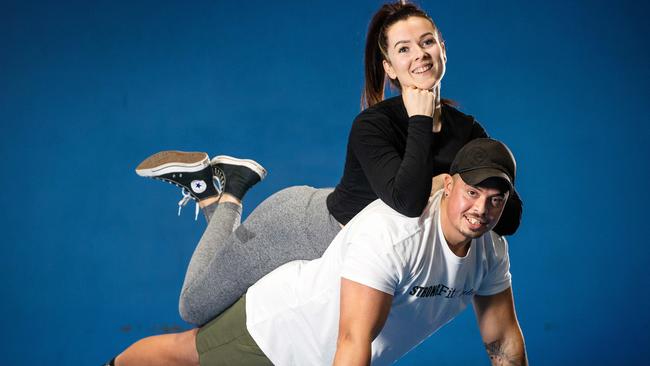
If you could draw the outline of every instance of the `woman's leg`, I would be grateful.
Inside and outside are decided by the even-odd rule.
[[[181,308],[187,321],[202,324],[221,313],[240,298],[250,285],[269,272],[286,262],[297,259],[312,259],[320,257],[336,234],[340,231],[340,226],[329,214],[325,201],[331,189],[317,189],[303,186],[289,188],[274,194],[257,207],[245,222],[226,238],[222,237],[238,222],[242,207],[234,202],[221,202],[214,207],[214,220],[211,220],[191,260],[181,298]],[[183,333],[162,335],[145,338],[133,344],[115,359],[115,366],[143,365],[199,365],[199,357],[196,347],[197,328]]]
[[[221,155],[209,161],[206,154],[170,151],[156,154],[148,158],[136,170],[139,175],[164,180],[177,185],[199,202],[208,221],[208,227],[196,248],[189,264],[179,302],[181,317],[188,322],[199,325],[205,323],[234,303],[257,280],[280,265],[295,259],[314,259],[320,257],[340,228],[339,224],[329,215],[325,200],[331,190],[318,190],[308,187],[293,187],[275,194],[258,206],[249,217],[244,225],[239,226],[241,214],[241,199],[248,189],[266,175],[265,169],[252,160],[239,159]],[[193,184],[211,182],[213,169],[224,191],[217,204],[213,193],[207,194],[214,187],[202,185],[197,191]]]
[[[331,190],[320,190],[309,187],[302,186],[289,188],[276,193],[260,204],[241,225],[237,227],[231,235],[224,239],[222,234],[226,232],[225,226],[235,227],[232,223],[222,223],[222,217],[228,216],[227,211],[237,210],[231,205],[219,204],[214,214],[219,220],[211,220],[195,252],[206,253],[200,255],[200,259],[192,259],[181,295],[179,308],[183,319],[193,324],[203,324],[233,304],[256,281],[277,267],[292,260],[301,259],[314,259],[320,257],[336,234],[340,231],[340,226],[329,214],[325,201],[327,196]]]
[[[187,297],[190,290],[197,287],[197,283],[205,277],[213,258],[218,257],[221,249],[235,229],[239,226],[242,210],[242,206],[233,202],[219,202],[208,207],[210,210],[209,215],[204,208],[207,217],[214,218],[209,220],[208,225],[194,251],[189,263],[181,291],[179,305],[179,312],[182,318],[186,321],[198,325],[200,325],[211,319],[201,314],[197,314],[197,310],[205,307],[206,305],[195,304],[195,302]]]

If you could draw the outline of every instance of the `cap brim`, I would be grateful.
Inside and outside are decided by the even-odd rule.
[[[505,181],[508,186],[510,191],[512,192],[514,187],[510,178],[506,173],[501,170],[494,168],[480,168],[459,173],[464,182],[469,185],[476,186],[487,179],[492,178],[499,178]]]

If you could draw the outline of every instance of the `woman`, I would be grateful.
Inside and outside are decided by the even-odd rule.
[[[209,224],[190,261],[180,298],[180,312],[183,319],[197,325],[203,324],[235,302],[255,281],[282,264],[295,259],[312,259],[320,257],[341,227],[368,204],[378,198],[400,213],[412,217],[419,216],[426,204],[432,189],[432,177],[447,172],[456,152],[471,139],[487,136],[484,130],[473,118],[462,113],[440,98],[440,83],[445,73],[446,51],[441,34],[429,16],[412,4],[385,4],[374,16],[369,26],[365,52],[365,86],[361,102],[366,109],[357,116],[351,128],[343,177],[335,189],[317,189],[305,186],[288,188],[273,195],[259,205],[240,226],[241,202],[246,191],[266,175],[266,171],[254,161],[221,156],[210,161],[206,153],[162,152],[145,159],[136,170],[140,175],[169,181],[182,187],[185,197],[179,204],[185,204],[189,198],[195,199],[203,210]],[[512,234],[518,227],[522,204],[515,196],[495,231],[502,235]],[[400,96],[384,100],[385,78],[402,92]],[[222,196],[212,183],[213,175],[224,190]]]

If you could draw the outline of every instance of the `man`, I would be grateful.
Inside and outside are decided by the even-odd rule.
[[[253,285],[242,299],[200,330],[148,338],[135,343],[115,360],[116,365],[176,364],[183,365],[364,365],[390,365],[456,316],[473,300],[481,334],[492,364],[527,365],[523,336],[515,314],[512,294],[506,240],[490,231],[498,221],[514,184],[516,166],[513,155],[505,145],[493,139],[475,139],[461,149],[452,164],[450,174],[444,177],[443,189],[434,194],[420,217],[408,218],[394,211],[378,199],[354,218],[337,236],[322,257],[313,261],[295,261],[281,266]]]

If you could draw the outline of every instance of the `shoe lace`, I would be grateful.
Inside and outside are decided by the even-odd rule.
[[[186,206],[189,201],[193,199],[190,193],[184,188],[182,188],[182,198],[178,203],[178,216],[180,216],[182,208]],[[199,206],[198,202],[195,202],[195,222],[198,218],[199,212]]]

